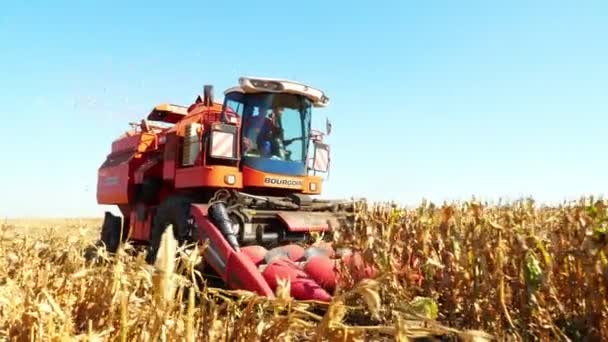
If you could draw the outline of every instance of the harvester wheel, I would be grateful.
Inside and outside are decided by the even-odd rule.
[[[84,256],[87,261],[93,261],[98,260],[98,256],[97,252],[98,248],[104,248],[108,253],[112,254],[116,253],[121,242],[125,241],[128,234],[128,227],[123,228],[122,218],[109,212],[105,212],[104,220],[102,226],[100,238],[94,245],[85,249]]]
[[[149,264],[155,264],[163,234],[169,225],[173,226],[174,239],[178,241],[178,246],[182,246],[185,242],[197,239],[191,235],[196,233],[196,229],[191,229],[191,224],[188,222],[190,218],[190,209],[191,201],[185,197],[169,197],[158,206],[152,223],[147,257],[145,261]]]
[[[104,243],[108,252],[112,253],[116,252],[121,242],[124,242],[128,235],[128,231],[121,231],[122,225],[122,221],[120,217],[116,216],[109,212],[106,212],[105,215],[101,233],[101,239]]]

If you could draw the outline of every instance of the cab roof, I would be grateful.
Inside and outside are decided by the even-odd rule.
[[[301,95],[309,99],[315,107],[326,107],[329,103],[329,99],[323,91],[305,84],[289,80],[273,78],[249,77],[240,77],[238,86],[227,89],[224,93],[226,95],[234,92],[247,93],[269,92],[274,93],[287,93]]]

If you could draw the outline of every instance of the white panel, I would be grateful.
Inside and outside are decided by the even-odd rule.
[[[317,148],[315,153],[314,168],[315,170],[323,172],[326,172],[328,168],[329,160],[329,152],[327,149]]]
[[[234,134],[218,131],[212,131],[212,141],[211,156],[216,157],[221,157],[230,158],[234,157]]]
[[[202,126],[198,123],[192,123],[186,126],[185,132],[182,163],[185,166],[190,166],[194,164],[200,152],[200,138],[197,130]]]

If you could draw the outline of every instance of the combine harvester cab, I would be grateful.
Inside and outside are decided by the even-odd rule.
[[[212,86],[205,86],[203,97],[198,97],[190,107],[167,104],[157,105],[141,123],[132,124],[133,129],[113,142],[111,152],[98,171],[97,200],[99,204],[116,205],[123,218],[106,213],[99,244],[113,254],[124,240],[146,247],[148,264],[155,263],[163,233],[171,226],[178,244],[208,243],[204,251],[205,272],[221,279],[224,287],[248,290],[265,296],[273,296],[280,279],[289,279],[293,298],[329,301],[336,286],[336,263],[350,254],[337,254],[328,243],[311,244],[311,232],[330,235],[332,230],[347,222],[353,207],[352,202],[318,200],[310,197],[321,193],[322,178],[316,174],[329,171],[329,146],[323,143],[323,136],[329,133],[329,123],[325,134],[311,129],[312,108],[325,107],[329,101],[323,92],[306,85],[286,80],[241,77],[238,86],[226,90],[223,104],[214,102]]]

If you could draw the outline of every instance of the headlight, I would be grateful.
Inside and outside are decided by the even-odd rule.
[[[309,191],[313,192],[317,191],[317,184],[313,182],[312,182],[310,183],[309,184]]]
[[[241,87],[245,89],[261,91],[279,91],[283,90],[283,85],[279,81],[273,80],[264,79],[260,79],[241,77],[239,80]]]
[[[252,80],[251,83],[257,88],[277,91],[281,89],[281,87],[280,83],[269,81]]]
[[[218,158],[235,158],[235,134],[222,131],[212,131],[211,136],[211,149],[210,153],[211,157]]]
[[[234,185],[236,182],[236,176],[234,175],[226,175],[224,178],[224,182],[229,185]]]

